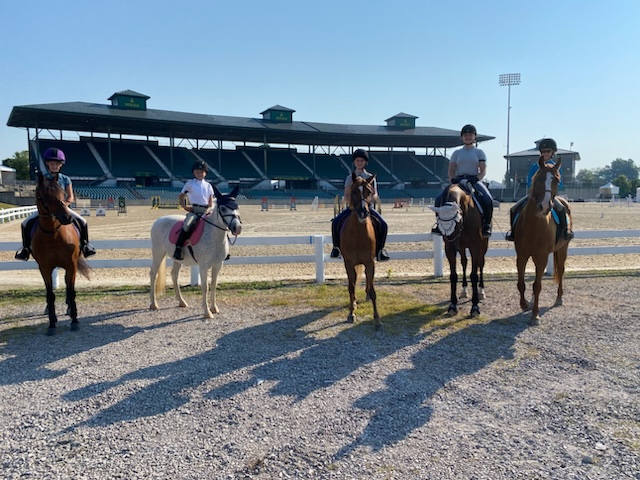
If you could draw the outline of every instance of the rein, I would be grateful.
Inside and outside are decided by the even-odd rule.
[[[204,222],[213,226],[214,227],[226,232],[230,231],[230,222],[236,217],[241,224],[241,219],[239,214],[225,214],[223,215],[220,211],[222,204],[216,206],[217,213],[222,219],[225,225],[223,228],[214,222],[209,220],[203,216],[205,214],[197,214],[198,218],[203,220]],[[231,246],[237,242],[237,235],[232,243],[229,235],[227,233],[227,238]],[[227,221],[226,217],[231,217],[230,221]]]

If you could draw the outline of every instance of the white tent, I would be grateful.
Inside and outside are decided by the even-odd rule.
[[[599,187],[599,193],[601,198],[611,198],[615,196],[619,195],[619,187],[614,185],[610,182],[608,182],[608,183]]]
[[[3,164],[0,164],[0,184],[16,184],[16,170]]]

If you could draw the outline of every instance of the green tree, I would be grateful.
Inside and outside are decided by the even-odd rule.
[[[618,158],[612,162],[610,168],[610,172],[611,178],[619,178],[620,176],[624,176],[630,181],[634,181],[638,179],[639,173],[639,168],[637,167],[632,159],[625,160],[620,158]]]
[[[16,180],[29,180],[30,178],[29,151],[22,151],[20,152],[15,152],[13,157],[4,160],[3,164],[8,167],[16,169]]]
[[[635,191],[632,192],[632,188],[631,183],[626,176],[622,174],[612,180],[613,184],[619,187],[619,197],[624,198],[631,193],[635,194]]]

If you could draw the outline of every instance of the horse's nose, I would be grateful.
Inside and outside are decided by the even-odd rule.
[[[232,225],[232,232],[234,235],[238,235],[241,233],[242,229],[242,224],[239,222],[234,222]]]

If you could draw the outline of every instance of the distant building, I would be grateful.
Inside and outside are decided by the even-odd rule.
[[[16,170],[10,167],[4,165],[0,165],[0,185],[12,185],[16,184]]]
[[[504,157],[507,161],[508,166],[507,177],[509,185],[513,185],[513,181],[521,185],[525,185],[528,173],[532,164],[537,163],[540,156],[538,145],[543,139],[535,141],[535,147],[530,149],[510,154]],[[576,162],[581,159],[579,152],[570,150],[565,150],[558,148],[555,159],[562,158],[562,172],[563,182],[565,185],[573,183],[576,173]]]

